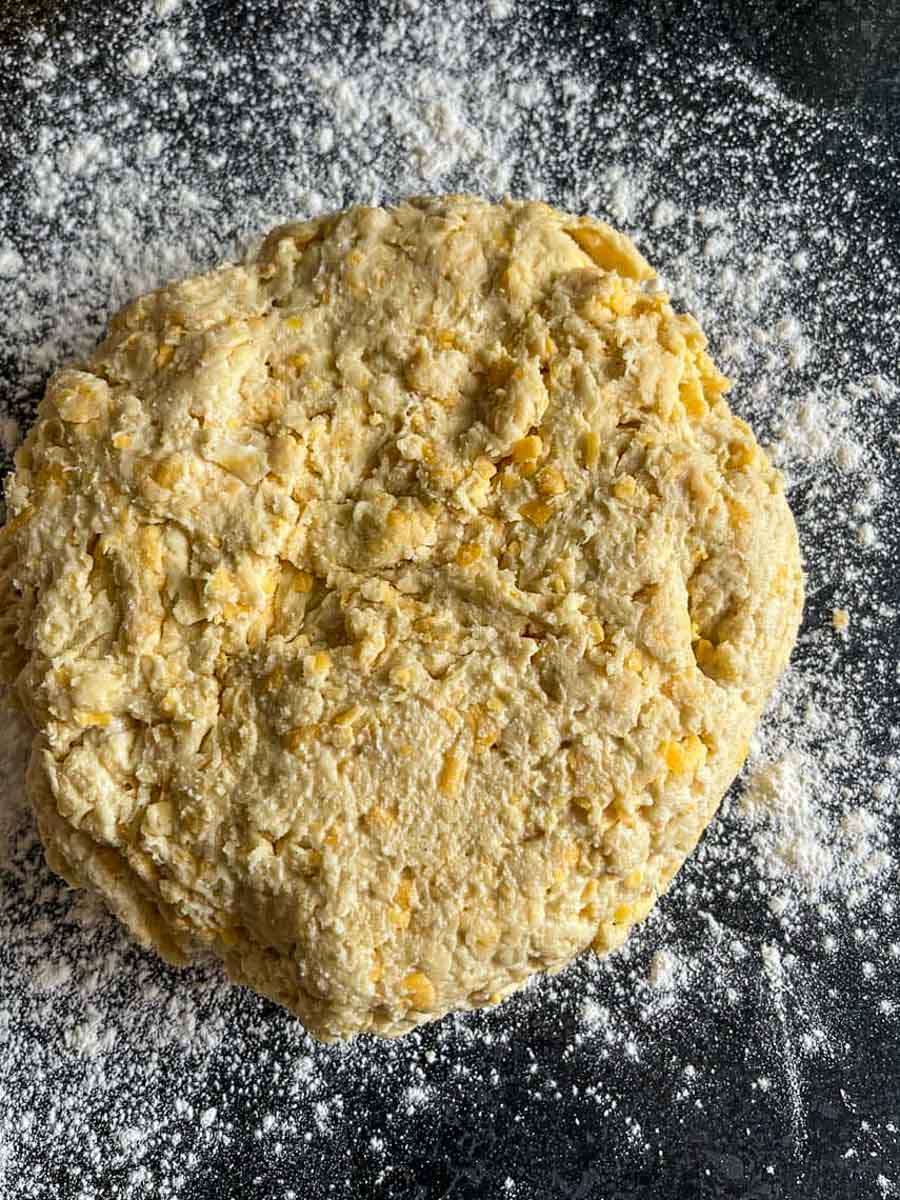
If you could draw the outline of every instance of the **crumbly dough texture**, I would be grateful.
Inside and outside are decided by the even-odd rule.
[[[141,942],[176,964],[211,949],[235,979],[291,1009],[323,1040],[366,1031],[393,1036],[450,1010],[495,1003],[537,971],[557,969],[587,947],[608,951],[648,912],[698,840],[744,758],[753,727],[795,640],[803,594],[797,536],[778,473],[722,398],[727,387],[693,318],[675,313],[634,244],[605,224],[542,205],[452,196],[351,211],[274,230],[251,260],[168,286],[125,307],[88,360],[54,374],[7,487],[8,519],[0,541],[0,658],[35,729],[28,785],[50,865],[74,885],[94,888]]]

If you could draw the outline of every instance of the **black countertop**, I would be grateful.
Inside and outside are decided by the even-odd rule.
[[[181,1196],[184,1200],[338,1196],[567,1198],[661,1197],[900,1197],[900,960],[889,947],[900,939],[896,868],[854,908],[830,898],[837,922],[860,929],[831,956],[822,950],[825,917],[815,907],[784,933],[753,870],[748,831],[731,802],[632,949],[600,968],[586,960],[490,1013],[442,1022],[390,1047],[364,1041],[350,1051],[316,1048],[283,1013],[204,974],[195,997],[190,976],[163,969],[105,924],[80,931],[71,897],[53,882],[28,834],[20,831],[3,881],[0,1025],[7,1083],[0,1088],[0,1191],[7,1197]],[[783,205],[813,263],[790,303],[821,349],[818,377],[799,367],[796,388],[896,372],[900,195],[896,157],[900,138],[900,5],[876,2],[675,4],[521,4],[471,40],[471,60],[449,47],[447,70],[484,76],[509,51],[551,80],[542,127],[514,144],[509,190],[528,192],[527,138],[558,138],[559,153],[541,155],[546,197],[566,202],[605,160],[603,142],[619,138],[615,158],[688,207],[725,207],[752,226],[754,206]],[[310,61],[365,64],[381,28],[400,13],[424,30],[437,21],[433,6],[329,5],[184,1],[166,22],[147,19],[153,4],[55,4],[29,0],[0,12],[0,276],[4,245],[16,247],[21,272],[58,271],[45,286],[0,277],[10,319],[0,346],[0,402],[25,420],[51,367],[97,335],[112,309],[136,288],[172,272],[156,250],[175,241],[172,263],[210,264],[249,234],[264,197],[284,217],[292,203],[276,182],[308,148],[267,132],[267,112],[282,133],[289,125],[268,68],[284,34],[292,76],[305,72],[303,22],[309,27]],[[891,519],[878,523],[879,552],[864,559],[851,535],[812,518],[820,476],[799,472],[793,493],[812,583],[797,667],[822,670],[821,628],[847,595],[874,614],[868,635],[851,639],[834,667],[856,705],[846,787],[867,794],[897,748],[897,545]],[[77,264],[92,245],[92,220],[141,194],[108,163],[84,174],[84,194],[68,180],[62,206],[36,204],[42,126],[98,132],[124,153],[157,129],[182,181],[216,199],[186,219],[183,194],[162,195],[149,179],[159,160],[143,158],[148,200],[138,204],[133,237],[150,248],[90,274]],[[568,152],[564,78],[553,62],[576,63],[598,91],[582,112],[621,111],[630,88],[633,115]],[[484,188],[483,167],[463,164],[430,178],[380,164],[405,152],[379,143],[368,168],[390,196],[411,186]],[[675,1005],[639,1001],[655,952],[673,943],[701,981]],[[160,37],[171,27],[182,29],[189,55],[166,83],[120,68],[132,33],[160,59]],[[650,223],[639,196],[634,211],[611,217],[650,230],[647,253],[680,280],[681,235]],[[48,961],[99,973],[95,1021],[80,994],[33,985]],[[359,200],[359,177],[328,147],[315,160],[329,204]],[[776,408],[753,399],[766,367],[755,364],[734,403],[769,436],[776,431]],[[759,958],[767,943],[798,959],[807,985],[772,983]],[[879,475],[890,507],[898,485],[896,449],[888,441],[897,414],[889,392],[880,426],[886,456]],[[814,231],[846,229],[838,266],[816,257]],[[712,344],[727,353],[729,317],[717,322],[713,261],[707,264]],[[69,63],[73,45],[116,50],[40,75],[46,56]],[[240,187],[216,177],[218,156],[240,145]],[[726,966],[709,930],[748,949]],[[833,330],[836,269],[847,276],[846,306]],[[684,141],[662,154],[648,144],[669,129]],[[23,325],[17,298],[26,285],[34,323]],[[817,1054],[802,1040],[822,1030],[828,1048]],[[153,1031],[171,1023],[190,1031],[179,1039]],[[113,189],[106,209],[89,195],[97,187]],[[116,1027],[117,1005],[140,1015]],[[900,847],[895,822],[887,834],[888,850]],[[123,103],[136,119],[117,130]]]

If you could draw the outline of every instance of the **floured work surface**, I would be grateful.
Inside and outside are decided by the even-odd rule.
[[[348,1049],[314,1045],[293,1017],[225,983],[214,967],[171,972],[44,868],[33,825],[20,807],[24,731],[3,727],[8,795],[2,900],[3,1165],[13,1194],[167,1190],[185,1194],[407,1195],[418,1178],[462,1195],[488,1190],[527,1198],[574,1188],[666,1195],[699,1179],[710,1195],[871,1195],[896,1183],[897,929],[895,680],[895,392],[896,224],[886,220],[895,184],[887,144],[841,114],[815,115],[742,65],[741,53],[711,34],[703,63],[691,65],[679,30],[636,27],[636,43],[602,14],[563,26],[552,13],[453,5],[442,15],[398,14],[381,30],[348,8],[310,11],[316,32],[285,25],[283,11],[257,4],[253,39],[234,43],[216,15],[186,3],[154,5],[101,29],[102,13],[67,9],[69,27],[13,47],[1,81],[12,161],[0,202],[0,287],[4,308],[5,444],[27,428],[50,370],[90,351],[121,304],[157,285],[244,255],[247,238],[293,216],[438,190],[538,196],[572,212],[591,211],[632,235],[680,310],[696,314],[733,389],[728,400],[785,472],[810,584],[802,639],[737,785],[657,910],[614,956],[584,958],[491,1011],[450,1018],[390,1043],[359,1039]]]

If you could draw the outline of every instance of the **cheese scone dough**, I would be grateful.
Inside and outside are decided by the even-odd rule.
[[[174,964],[211,949],[234,979],[296,1012],[315,1036],[329,1041],[365,1031],[394,1036],[450,1010],[495,1003],[538,971],[555,970],[587,947],[608,951],[651,909],[695,844],[743,760],[754,725],[795,640],[803,594],[797,535],[778,473],[722,397],[727,387],[693,318],[675,313],[634,244],[605,224],[535,203],[492,203],[457,195],[350,211],[274,230],[252,260],[165,287],[126,306],[92,356],[53,375],[11,477],[2,543],[1,659],[35,730],[27,784],[50,865],[74,885],[95,889],[141,942]]]

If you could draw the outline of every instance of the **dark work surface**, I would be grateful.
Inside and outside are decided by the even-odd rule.
[[[239,1060],[220,1045],[203,1063],[204,1085],[231,1121],[230,1140],[209,1152],[201,1138],[185,1134],[184,1150],[198,1156],[179,1194],[186,1200],[276,1200],[293,1189],[298,1200],[335,1196],[447,1197],[576,1198],[808,1200],[900,1197],[900,1044],[896,1015],[876,1022],[862,999],[861,964],[872,952],[862,945],[838,965],[801,941],[793,951],[814,956],[823,995],[830,990],[835,1053],[808,1066],[804,1076],[805,1123],[802,1138],[791,1127],[785,1093],[768,1097],[748,1084],[766,1071],[765,1045],[782,1034],[748,966],[747,986],[735,1006],[708,1000],[666,1027],[637,1062],[595,1060],[589,1073],[573,1048],[580,986],[590,969],[578,964],[559,985],[547,981],[480,1021],[479,1032],[496,1030],[494,1045],[428,1028],[416,1035],[417,1053],[437,1052],[427,1082],[439,1099],[408,1115],[401,1099],[408,1080],[368,1069],[344,1076],[342,1128],[328,1141],[274,1155],[269,1144],[250,1135],[273,1097],[261,1095],[258,1067],[247,1088]],[[551,58],[554,48],[601,38],[622,77],[634,74],[649,45],[693,60],[722,49],[768,75],[786,94],[835,116],[818,143],[817,171],[832,181],[851,169],[862,209],[900,245],[900,198],[896,190],[896,152],[900,146],[900,4],[838,1],[826,3],[582,4],[547,3],[533,12]],[[105,22],[124,23],[141,5],[58,4],[27,0],[0,11],[0,45],[16,45],[24,30],[43,30],[51,41],[75,26],[93,37]],[[301,6],[225,2],[206,5],[223,46],[249,29],[264,42],[267,28],[301,17]],[[22,1178],[42,1176],[58,1200],[118,1194],[128,1172],[115,1167],[93,1193],[82,1193],[48,1138],[45,1161],[21,1163]],[[0,81],[0,178],[15,175],[15,161],[31,132],[20,127],[17,78],[9,72]],[[255,1052],[273,1059],[271,1089],[281,1087],[277,1063],[286,1043],[283,1016],[265,1003],[234,1001],[233,1019],[243,1020],[252,1003]],[[23,409],[35,391],[32,363],[23,368],[14,338],[0,343],[0,397]],[[721,896],[715,918],[756,943],[770,935],[767,913],[756,912],[743,894],[733,902]],[[887,750],[886,716],[896,721],[896,694],[873,699],[873,745]],[[678,1100],[684,1064],[705,1067],[711,1079],[695,1104]],[[831,607],[836,581],[821,581],[807,608],[807,629],[817,626]],[[681,90],[677,72],[671,80],[671,105],[680,111],[716,101],[715,85],[703,97]],[[641,1152],[633,1150],[605,1110],[628,1112],[643,1131]],[[671,920],[700,925],[687,894],[676,887],[666,903]],[[354,34],[363,53],[368,29],[386,18],[381,6],[361,5]],[[896,557],[871,584],[881,598],[897,603]],[[780,146],[774,130],[766,167],[776,173],[789,170],[790,143]],[[857,152],[856,136],[877,134],[886,158],[869,161]],[[900,996],[897,960],[880,978],[884,996]],[[848,337],[865,339],[865,313],[855,312]],[[191,149],[193,134],[172,117],[181,149]],[[229,130],[215,121],[203,136],[213,147]],[[604,1105],[585,1105],[585,1087],[603,1088]],[[25,239],[51,235],[52,229],[15,230]],[[652,941],[635,953],[644,970]],[[263,144],[253,149],[262,159],[277,152]],[[857,650],[864,671],[874,650]],[[375,1155],[372,1138],[384,1141]]]

